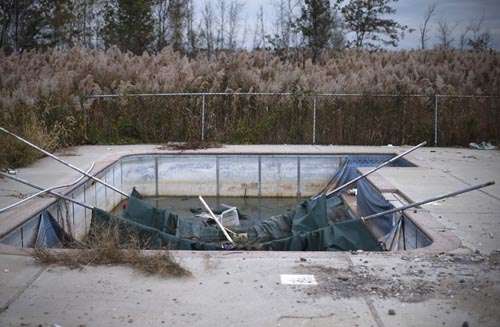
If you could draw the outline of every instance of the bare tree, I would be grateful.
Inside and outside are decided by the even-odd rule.
[[[172,47],[175,51],[182,51],[183,49],[185,26],[185,21],[187,2],[186,0],[170,0],[168,11],[169,42]]]
[[[191,55],[195,55],[197,51],[198,45],[198,36],[194,28],[194,7],[193,0],[188,0],[187,2],[186,13],[187,41],[187,45],[186,49]]]
[[[229,14],[228,12],[229,17],[228,35],[227,45],[228,49],[233,50],[237,49],[237,38],[239,29],[240,21],[240,15],[244,7],[243,3],[237,0],[232,0],[229,5]]]
[[[263,6],[261,5],[258,12],[257,17],[257,21],[254,33],[253,45],[253,49],[261,49],[265,48],[266,44],[266,38],[264,22],[264,13]]]
[[[438,48],[445,49],[451,49],[455,40],[453,37],[454,30],[456,29],[457,25],[458,24],[450,25],[446,20],[442,19],[438,22],[438,45],[437,43]]]
[[[476,20],[471,22],[469,26],[470,32],[472,33],[472,37],[468,38],[467,43],[473,50],[478,51],[483,51],[489,49],[491,40],[491,36],[489,32],[483,30],[483,26],[485,15],[483,14],[480,18]]]
[[[220,49],[224,49],[225,45],[226,13],[226,0],[217,0],[217,4],[216,4],[218,16],[217,21],[218,26],[217,31],[217,48]]]
[[[424,22],[421,24],[419,28],[420,32],[420,36],[421,50],[426,49],[426,44],[427,42],[430,38],[428,34],[429,34],[429,30],[428,25],[437,8],[437,3],[433,3],[428,6],[426,10],[424,18]]]
[[[459,49],[464,51],[468,44],[468,37],[471,31],[471,25],[467,25],[462,31],[460,34],[459,39]]]
[[[215,44],[214,19],[215,20],[214,10],[212,5],[210,1],[207,1],[202,11],[202,19],[200,25],[200,37],[202,41],[206,51],[208,57],[209,59],[213,55]]]
[[[277,3],[275,3],[275,8],[276,16],[274,24],[275,27],[274,36],[266,36],[272,45],[277,50],[282,50],[288,53],[290,47],[294,46],[296,41],[296,29],[293,29],[298,16],[297,12],[300,7],[300,0],[281,0]]]
[[[167,43],[168,18],[169,0],[155,0],[153,7],[153,14],[155,22],[156,46],[158,51],[162,49]]]

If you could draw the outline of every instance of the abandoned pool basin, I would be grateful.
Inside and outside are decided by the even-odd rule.
[[[143,195],[153,197],[168,197],[175,196],[190,197],[200,195],[211,197],[224,197],[303,198],[312,196],[324,187],[343,159],[348,158],[355,169],[361,173],[369,167],[373,167],[395,156],[394,154],[330,154],[296,153],[292,154],[272,153],[214,153],[159,153],[131,154],[115,158],[103,168],[93,174],[107,183],[129,193],[134,187]],[[76,239],[81,240],[88,232],[91,221],[92,211],[72,203],[59,199],[27,215],[22,223],[0,236],[0,243],[17,248],[33,247],[45,213],[49,213],[63,230]],[[425,226],[435,226],[436,223],[431,216],[420,210],[405,212],[404,248],[408,250],[416,249],[429,251],[444,250],[458,247],[459,242],[447,233],[437,233]],[[101,184],[90,181],[84,181],[72,187],[66,194],[76,200],[107,211],[111,211],[124,200],[124,197]],[[393,206],[399,206],[411,202],[407,197],[376,173],[366,178],[371,188]],[[342,198],[352,215],[356,216],[373,213],[363,211],[355,196],[344,194]],[[390,165],[403,168],[416,167],[410,160],[399,159]]]

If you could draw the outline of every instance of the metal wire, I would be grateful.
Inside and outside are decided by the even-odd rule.
[[[64,165],[70,168],[79,172],[84,175],[105,186],[119,193],[129,199],[129,195],[113,186],[109,184],[94,176],[87,174],[86,172],[62,159],[36,145],[21,137],[13,133],[2,127],[0,127],[0,131],[2,131],[7,134],[10,135],[24,143],[32,147],[50,157]]]
[[[2,172],[0,172],[0,175],[13,180],[32,187],[39,190],[43,191],[46,190],[42,187],[25,180]],[[95,209],[93,207],[82,202],[80,202],[69,197],[52,191],[48,191],[47,193],[71,202],[91,210]]]
[[[69,187],[74,185],[81,181],[85,176],[86,175],[83,175],[79,177],[79,178],[72,182],[68,184],[60,185],[51,187],[41,191],[37,192],[32,195],[25,198],[6,207],[0,209],[0,213],[2,213],[18,206],[32,199],[54,190],[61,188]],[[87,173],[90,173],[94,167],[96,162],[92,162],[91,166],[87,171]]]

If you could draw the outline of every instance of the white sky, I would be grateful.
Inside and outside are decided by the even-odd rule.
[[[419,37],[418,28],[422,21],[428,4],[437,3],[437,9],[433,20],[430,24],[430,44],[436,42],[436,25],[439,20],[446,20],[450,25],[455,26],[455,40],[458,40],[460,32],[473,20],[478,19],[484,14],[484,21],[483,25],[485,30],[489,31],[492,37],[491,46],[496,49],[500,49],[500,0],[401,0],[394,5],[397,11],[394,17],[398,22],[416,30],[411,34],[407,34],[404,39],[400,42],[400,48],[415,48],[419,46]],[[241,16],[247,25],[248,31],[246,44],[250,45],[255,27],[257,14],[260,6],[263,5],[267,32],[272,32],[277,0],[241,0],[244,6]],[[198,12],[206,2],[211,1],[215,6],[216,0],[195,0],[195,6]]]

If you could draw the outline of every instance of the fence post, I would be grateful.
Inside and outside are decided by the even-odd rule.
[[[83,96],[79,96],[80,108],[82,112],[83,116],[84,141],[87,142],[88,142],[87,130],[88,128],[88,114],[84,106],[84,101]]]
[[[317,98],[315,95],[313,98],[313,142],[311,143],[316,144],[316,110]]]
[[[434,97],[434,146],[437,146],[438,144],[438,97],[437,93]]]
[[[205,137],[205,130],[205,99],[206,95],[204,93],[202,96],[202,104],[201,121],[201,140],[204,141]]]

